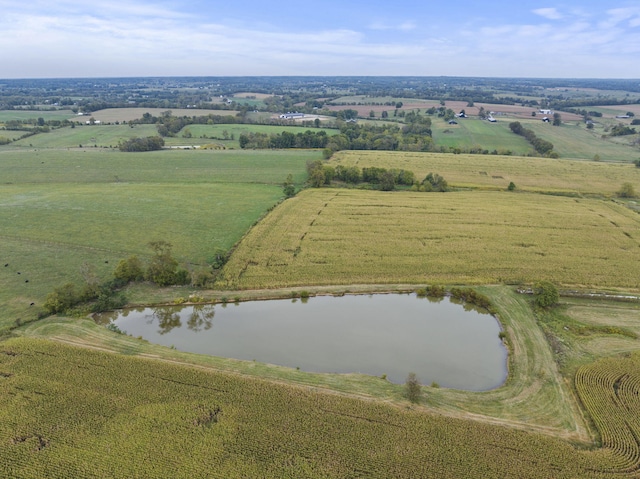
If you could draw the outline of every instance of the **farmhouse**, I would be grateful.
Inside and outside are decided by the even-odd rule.
[[[540,109],[539,112],[541,114],[547,115],[551,115],[552,114],[552,110],[548,109]]]
[[[550,122],[550,119],[549,118],[545,116],[545,117],[542,118],[542,121],[548,123]]]
[[[304,113],[292,112],[288,112],[284,114],[282,114],[278,117],[281,119],[291,119],[304,118]]]

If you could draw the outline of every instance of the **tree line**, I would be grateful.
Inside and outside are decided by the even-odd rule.
[[[558,157],[557,153],[553,152],[554,147],[552,143],[537,137],[534,131],[529,129],[524,128],[520,122],[516,121],[509,124],[510,129],[514,133],[524,137],[532,145],[536,152],[542,155],[552,157]]]
[[[384,191],[393,191],[397,186],[408,187],[415,191],[440,192],[449,191],[448,183],[445,179],[436,173],[429,173],[422,181],[418,181],[412,171],[401,169],[389,169],[377,167],[363,167],[339,165],[335,167],[327,165],[320,159],[307,163],[308,181],[309,186],[317,188],[330,185],[336,182],[351,185],[368,185],[372,188]]]

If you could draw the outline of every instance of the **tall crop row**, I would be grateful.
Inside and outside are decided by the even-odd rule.
[[[611,452],[609,468],[613,472],[622,472],[637,473],[640,469],[640,353],[626,358],[608,358],[580,368],[576,375],[576,386],[581,400],[600,432],[603,447]]]

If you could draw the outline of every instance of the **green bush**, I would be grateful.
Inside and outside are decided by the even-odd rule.
[[[547,308],[552,306],[558,303],[559,299],[559,294],[554,284],[548,281],[538,281],[534,286],[534,301],[536,305],[543,308]]]

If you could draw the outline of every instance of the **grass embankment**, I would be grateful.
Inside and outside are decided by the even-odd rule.
[[[47,293],[66,282],[81,283],[80,265],[89,263],[102,278],[108,278],[119,260],[135,253],[143,257],[151,252],[147,247],[148,241],[163,240],[172,243],[174,256],[182,263],[206,263],[219,250],[229,250],[256,221],[282,198],[282,183],[290,172],[297,183],[304,181],[306,160],[319,157],[317,152],[250,151],[246,152],[163,151],[144,154],[129,154],[112,151],[90,150],[0,151],[0,175],[4,184],[0,186],[0,217],[2,245],[0,249],[0,303],[5,305],[0,312],[0,330],[34,319]]]
[[[597,452],[578,451],[562,440],[489,424],[444,417],[306,388],[286,386],[258,379],[139,358],[127,357],[31,339],[5,341],[0,347],[1,454],[0,466],[9,477],[226,477],[348,477],[355,474],[370,477],[486,477],[571,477],[602,478],[633,465],[633,460],[616,461],[619,448],[614,445]],[[605,400],[594,394],[596,407]]]
[[[636,264],[640,261],[640,218],[628,208],[606,201],[509,192],[393,193],[338,189],[316,189],[305,191],[280,205],[246,236],[222,272],[219,287],[247,289],[313,285],[364,283],[423,283],[460,284],[524,283],[544,279],[560,284],[587,287],[625,288],[639,289]]]

